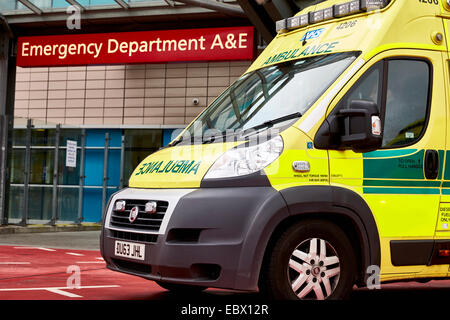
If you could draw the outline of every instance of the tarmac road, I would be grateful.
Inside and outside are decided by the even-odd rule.
[[[231,299],[249,303],[253,301],[259,301],[263,298],[257,293],[245,293],[226,290],[209,289],[198,295],[188,297],[168,292],[160,287],[154,282],[137,277],[111,271],[107,269],[99,251],[99,231],[81,231],[79,232],[61,232],[0,235],[0,300],[161,300],[168,301],[190,299],[220,303]],[[415,299],[435,301],[445,299],[450,299],[450,280],[440,280],[423,284],[415,282],[406,282],[383,285],[381,290],[355,289],[352,295],[352,300],[357,301],[401,299]]]
[[[75,232],[59,232],[35,233],[0,234],[0,245],[11,245],[34,246],[69,249],[90,250],[100,250],[99,245],[100,231],[79,231]]]

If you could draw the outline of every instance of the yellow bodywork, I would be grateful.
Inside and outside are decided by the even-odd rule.
[[[354,62],[298,121],[288,129],[281,133],[284,143],[284,151],[278,160],[264,169],[272,187],[278,190],[305,185],[334,185],[353,190],[365,200],[374,215],[380,237],[381,251],[381,281],[413,278],[440,277],[450,276],[449,265],[395,267],[391,263],[389,242],[395,240],[450,239],[450,230],[443,227],[446,221],[450,222],[450,164],[446,154],[450,147],[450,128],[447,123],[450,94],[448,43],[450,39],[450,9],[441,1],[417,1],[393,0],[386,8],[319,23],[278,35],[259,56],[247,72],[278,63],[318,55],[341,52],[362,52]],[[318,150],[310,147],[316,133],[326,117],[345,94],[366,71],[377,62],[388,57],[416,57],[428,60],[433,66],[431,113],[425,135],[414,145],[394,150],[411,157],[420,156],[420,150],[441,150],[443,169],[448,168],[432,187],[424,188],[423,194],[415,194],[410,187],[375,187],[383,184],[386,178],[365,177],[364,163],[382,163],[380,170],[387,164],[397,161],[397,156],[389,154],[363,154],[350,151]],[[169,147],[152,154],[137,167],[130,179],[129,187],[146,188],[198,188],[204,176],[213,163],[226,151],[234,147],[237,143],[214,143],[203,145]],[[312,167],[309,173],[296,173],[292,168],[293,161],[308,161]],[[305,9],[299,15],[345,2],[336,0],[330,0]],[[304,44],[301,40],[306,32],[322,29],[320,35]],[[436,34],[444,35],[441,42],[436,40]],[[400,186],[401,181],[391,177]]]

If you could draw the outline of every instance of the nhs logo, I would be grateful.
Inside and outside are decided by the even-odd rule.
[[[301,41],[305,41],[313,39],[320,37],[325,29],[326,28],[320,28],[322,29],[311,30],[313,31],[309,31],[299,40]]]

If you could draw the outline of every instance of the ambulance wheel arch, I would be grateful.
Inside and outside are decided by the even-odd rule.
[[[263,291],[267,286],[268,267],[270,268],[273,253],[284,233],[294,225],[307,225],[313,220],[333,225],[335,229],[340,230],[346,234],[352,246],[355,265],[355,278],[357,286],[364,286],[369,275],[365,272],[370,265],[380,266],[381,253],[378,231],[374,218],[368,206],[359,195],[347,189],[329,186],[302,186],[279,191],[287,204],[289,216],[278,224],[274,229],[268,242],[260,271],[259,285]],[[324,199],[331,199],[325,202]]]

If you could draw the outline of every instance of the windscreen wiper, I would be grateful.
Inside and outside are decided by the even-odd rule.
[[[183,136],[180,137],[180,138],[174,141],[168,145],[168,147],[172,147],[175,146],[183,141]]]
[[[280,123],[297,118],[303,117],[302,116],[301,112],[297,112],[288,115],[271,120],[265,122],[259,125],[250,128],[243,131],[243,135],[244,134],[249,131],[253,131],[251,130],[257,131],[264,128],[270,128],[274,125],[278,123]]]
[[[167,147],[172,147],[177,145],[182,142],[186,140],[186,141],[190,139],[185,139],[184,136],[180,136],[180,138],[167,145]],[[191,143],[195,141],[195,137],[191,137],[190,140]]]
[[[235,136],[239,134],[240,132],[241,131],[235,132],[229,132],[225,131],[218,135],[214,135],[210,136],[205,139],[204,137],[202,140],[202,144],[206,144],[215,142],[218,138],[219,139],[223,142],[226,142],[226,139],[232,136]]]

